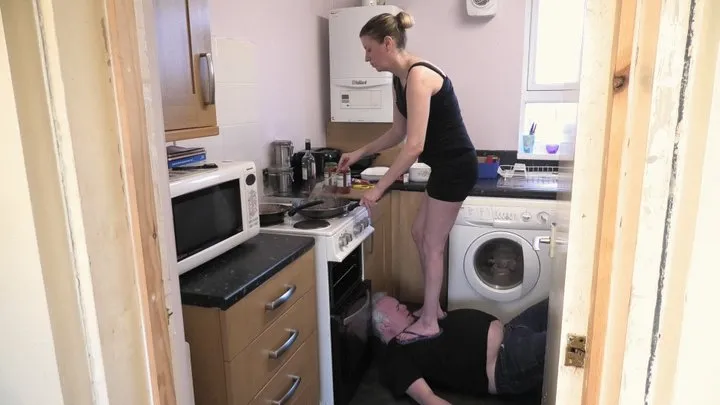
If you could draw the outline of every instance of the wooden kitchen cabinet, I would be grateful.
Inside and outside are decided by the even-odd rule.
[[[211,51],[211,36],[208,0],[154,0],[157,43],[156,49],[158,58],[166,141],[171,141],[217,135],[219,131],[217,124],[215,102],[215,83],[213,61]]]
[[[393,293],[393,286],[390,273],[392,262],[392,257],[390,253],[391,231],[391,194],[386,194],[371,211],[371,217],[372,225],[375,230],[373,234],[363,244],[365,279],[372,280],[372,289],[376,292],[382,291],[392,295]]]
[[[401,301],[422,304],[424,295],[424,277],[417,248],[411,234],[411,228],[425,193],[416,191],[392,191],[392,204],[391,223],[392,233],[390,247],[392,257],[391,274],[391,279],[394,296]],[[447,249],[446,249],[443,272],[444,274],[440,300],[442,306],[446,306],[447,284]]]
[[[186,339],[190,347],[192,376],[196,405],[233,405],[264,404],[276,401],[288,394],[287,404],[317,404],[319,400],[319,370],[314,253],[312,249],[276,274],[256,289],[226,310],[184,305],[183,311]],[[288,286],[295,286],[294,292],[284,304],[272,310],[266,309],[265,304],[273,301],[288,291]]]

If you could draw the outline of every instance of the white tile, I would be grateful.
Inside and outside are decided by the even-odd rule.
[[[258,85],[242,85],[218,84],[216,92],[216,112],[219,126],[229,126],[248,123],[260,122],[259,107]]]
[[[255,122],[250,124],[238,125],[221,127],[220,130],[223,141],[223,159],[230,160],[249,160],[255,162],[258,168],[262,168],[266,167],[269,161],[269,145],[265,145],[265,140],[262,134],[262,129],[260,125]]]
[[[254,84],[258,82],[257,58],[257,54],[255,45],[248,41],[236,38],[220,37],[214,37],[212,42],[215,66],[216,83]]]

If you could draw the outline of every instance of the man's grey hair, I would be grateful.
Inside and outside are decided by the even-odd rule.
[[[381,341],[385,342],[382,334],[379,329],[379,325],[380,325],[386,320],[386,315],[376,309],[376,305],[379,301],[381,299],[387,296],[387,293],[383,292],[376,292],[372,298],[372,326],[373,332]]]

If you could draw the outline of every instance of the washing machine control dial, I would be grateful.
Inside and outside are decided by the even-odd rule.
[[[550,215],[546,212],[543,211],[543,212],[538,213],[537,217],[538,217],[539,222],[543,224],[547,224],[549,221],[549,219]]]
[[[529,212],[525,211],[521,216],[523,222],[527,222],[531,220],[532,219],[532,215]]]

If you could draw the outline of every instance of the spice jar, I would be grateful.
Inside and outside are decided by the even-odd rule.
[[[340,173],[339,177],[339,181],[340,185],[338,187],[338,191],[342,194],[349,194],[352,188],[352,184],[351,173],[349,169],[347,169]]]
[[[324,188],[329,192],[336,192],[336,185],[337,163],[331,162],[325,163],[324,172]]]

